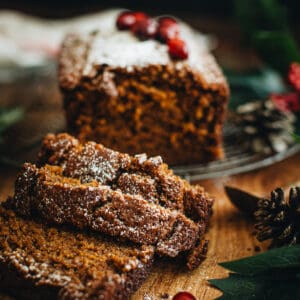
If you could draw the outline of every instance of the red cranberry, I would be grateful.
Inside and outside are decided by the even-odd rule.
[[[134,17],[135,15],[136,22],[146,19],[149,19],[149,17],[146,13],[137,11],[135,12],[133,12]]]
[[[178,24],[176,20],[174,18],[170,17],[160,17],[158,20],[159,25],[162,26],[167,26],[171,25]]]
[[[300,92],[300,64],[295,62],[290,65],[289,70],[288,77],[289,81],[296,91]]]
[[[148,18],[147,19],[143,19],[136,22],[131,29],[134,34],[140,39],[143,40],[150,39],[155,37],[157,33],[157,29],[158,25],[156,21],[154,19]]]
[[[148,17],[145,13],[141,12],[136,12],[126,11],[121,13],[120,13],[118,17],[117,18],[117,28],[120,30],[125,30],[129,29],[137,22],[144,19],[147,19]]]
[[[299,94],[295,92],[290,92],[292,93],[282,94],[271,94],[270,97],[275,106],[280,110],[286,112],[294,112],[296,113],[300,111],[300,99]]]
[[[196,300],[195,295],[194,297],[191,293],[187,292],[180,292],[176,294],[173,298],[173,300]]]
[[[174,38],[167,41],[169,52],[170,56],[175,59],[187,59],[188,57],[188,50],[185,42],[182,40],[178,38]]]
[[[163,17],[158,20],[159,26],[157,35],[157,39],[163,42],[166,42],[167,40],[175,38],[179,36],[179,26],[176,20],[170,17]]]

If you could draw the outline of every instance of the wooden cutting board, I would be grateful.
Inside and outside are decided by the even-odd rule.
[[[248,173],[234,176],[221,178],[199,182],[216,198],[214,206],[214,211],[208,236],[210,242],[207,260],[198,268],[191,272],[187,272],[182,268],[170,263],[157,264],[151,275],[141,288],[137,291],[132,299],[137,300],[148,299],[144,297],[149,294],[149,299],[154,300],[160,299],[162,294],[167,293],[171,296],[182,290],[188,290],[199,299],[213,299],[221,295],[219,291],[209,286],[206,280],[213,278],[220,278],[226,276],[227,272],[216,264],[219,262],[241,258],[259,253],[267,249],[267,243],[262,244],[258,242],[253,234],[254,230],[252,221],[243,216],[231,203],[226,196],[223,188],[224,184],[232,185],[259,195],[269,194],[271,190],[277,187],[291,185],[295,182],[299,181],[300,175],[299,169],[300,165],[300,154],[269,167]]]
[[[179,291],[184,290],[190,291],[199,299],[213,299],[222,294],[209,286],[206,280],[212,278],[218,278],[226,276],[226,271],[217,265],[218,262],[235,259],[252,255],[265,250],[267,245],[263,245],[258,242],[253,235],[253,225],[252,221],[243,216],[230,202],[225,196],[223,188],[223,184],[230,184],[260,195],[264,194],[279,186],[287,186],[299,180],[300,176],[299,168],[300,164],[300,154],[269,167],[248,173],[234,176],[221,178],[199,182],[216,198],[214,206],[214,211],[209,232],[207,237],[210,241],[207,260],[198,268],[191,272],[186,271],[179,263],[173,263],[169,261],[158,261],[149,277],[139,290],[133,295],[132,300],[159,300],[163,294],[169,294],[170,298]],[[0,171],[0,201],[5,200],[7,196],[12,194],[16,171],[1,168]]]

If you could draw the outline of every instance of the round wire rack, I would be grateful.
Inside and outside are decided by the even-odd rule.
[[[223,159],[204,164],[199,164],[184,166],[179,166],[173,167],[174,172],[178,175],[190,181],[194,181],[214,178],[228,176],[250,171],[268,166],[275,163],[283,160],[299,152],[300,150],[300,144],[293,144],[285,152],[267,154],[257,153],[253,152],[246,146],[239,142],[242,133],[240,129],[229,121],[224,125],[223,144],[225,154],[225,158]]]

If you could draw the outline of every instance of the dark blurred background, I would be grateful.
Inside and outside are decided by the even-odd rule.
[[[117,0],[92,0],[76,1],[48,0],[44,1],[38,0],[0,0],[0,9],[10,9],[49,19],[59,19],[78,16],[90,13],[96,13],[105,9],[116,8],[125,8],[133,10],[141,10],[146,12],[151,15],[156,16],[162,14],[173,14],[185,21],[197,29],[204,33],[212,33],[219,39],[218,48],[215,54],[222,65],[226,67],[240,68],[242,66],[241,61],[245,61],[243,56],[247,55],[252,43],[245,34],[242,38],[240,33],[244,33],[245,26],[252,27],[248,24],[241,26],[243,22],[243,17],[237,17],[237,5],[243,7],[243,2],[246,3],[245,8],[249,7],[252,16],[249,23],[265,23],[265,11],[262,17],[260,4],[266,8],[270,7],[270,12],[269,16],[272,20],[273,14],[277,10],[272,11],[274,4],[273,0],[209,0],[164,0],[160,1],[138,0],[125,1]],[[297,40],[300,41],[300,0],[276,0],[278,3],[283,4],[287,18],[289,26]],[[228,59],[227,52],[232,52],[230,57],[235,57],[236,47],[247,53],[242,53],[240,59],[233,61]],[[250,66],[258,64],[251,54],[247,60]],[[257,17],[253,18],[254,13],[257,9]],[[242,13],[247,15],[247,11]]]
[[[182,19],[203,33],[209,34],[213,43],[212,50],[218,61],[225,71],[231,87],[231,103],[236,103],[241,100],[260,96],[274,91],[274,85],[270,79],[270,73],[264,70],[269,66],[282,70],[275,62],[281,62],[284,67],[282,75],[290,61],[300,61],[300,50],[299,46],[300,36],[300,0],[164,0],[160,1],[138,0],[127,1],[109,0],[95,0],[73,1],[51,0],[0,0],[0,12],[4,9],[14,10],[40,17],[51,19],[61,19],[91,13],[96,13],[106,9],[117,8],[125,8],[133,10],[142,10],[153,16],[164,14],[172,14]],[[50,64],[32,71],[17,69],[14,73],[13,79],[2,83],[0,75],[0,162],[9,159],[30,160],[35,150],[31,145],[38,145],[45,133],[49,132],[62,131],[64,124],[61,96],[58,89],[57,78],[55,67],[56,56]],[[1,126],[1,110],[3,118],[8,119],[7,114],[13,112],[14,107],[21,108],[25,113],[21,120],[12,118],[8,125],[10,128],[3,134],[4,130]],[[258,41],[252,37],[261,30],[272,31],[266,40]],[[1,137],[5,145],[4,157],[1,153]],[[23,39],[25,35],[17,34],[18,38]],[[284,34],[278,39],[277,32]],[[5,69],[2,74],[6,75],[9,70]],[[34,32],[30,37],[38,38]],[[287,58],[283,62],[282,57]]]
[[[108,0],[104,1],[96,0],[72,1],[50,0],[52,1],[30,0],[25,1],[19,0],[1,0],[0,4],[0,8],[13,9],[20,10],[24,12],[45,17],[54,18],[62,18],[68,16],[72,16],[92,12],[106,8],[117,7],[124,7],[132,9],[138,9],[158,13],[171,13],[184,14],[189,13],[201,15],[222,16],[232,16],[234,11],[234,0],[181,0],[182,1],[174,0],[153,1],[145,0],[128,1]],[[281,2],[287,6],[292,19],[296,20],[299,19],[299,12],[300,4],[299,0],[282,0]],[[239,2],[243,0],[235,0]]]

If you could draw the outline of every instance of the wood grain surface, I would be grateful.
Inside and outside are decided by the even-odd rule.
[[[161,260],[157,262],[147,280],[131,299],[134,300],[159,300],[163,294],[169,294],[170,298],[179,291],[184,290],[190,291],[199,299],[213,299],[222,294],[209,286],[206,280],[212,278],[218,278],[226,276],[226,271],[217,265],[218,262],[235,259],[251,255],[265,250],[268,245],[259,243],[255,238],[253,234],[253,223],[239,212],[230,202],[225,196],[223,188],[224,184],[230,184],[252,192],[261,195],[268,193],[273,189],[279,186],[288,186],[299,180],[300,153],[295,156],[269,167],[248,173],[199,182],[202,185],[212,194],[215,196],[214,213],[211,222],[210,229],[207,236],[210,241],[207,260],[198,268],[191,272],[186,271],[184,267],[179,262],[165,261]],[[16,171],[2,168],[0,171],[0,202],[13,193],[13,188]]]

